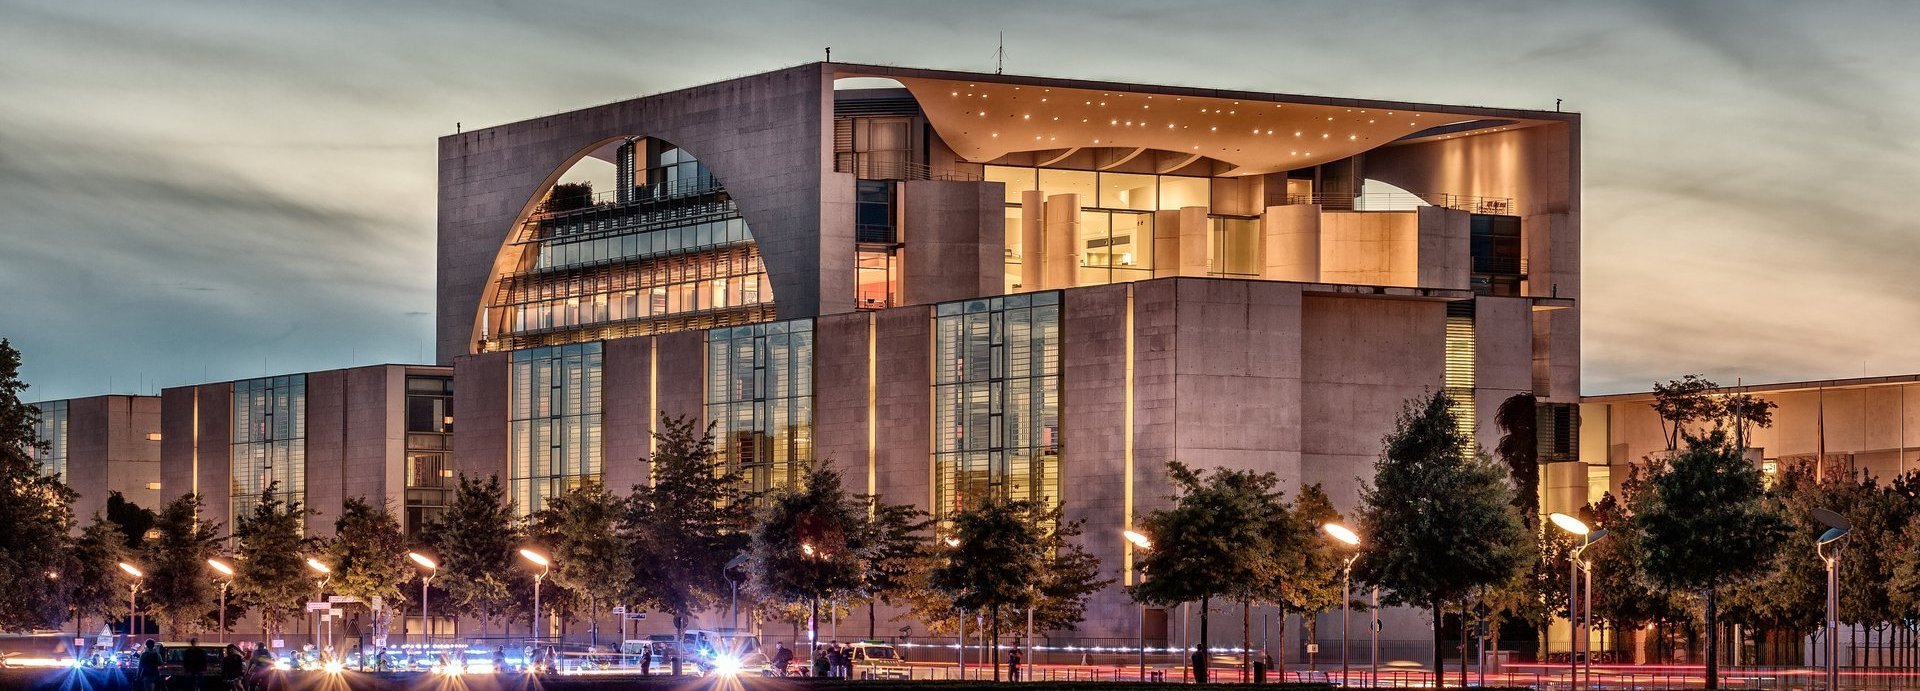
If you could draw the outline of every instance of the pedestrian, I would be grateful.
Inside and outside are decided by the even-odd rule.
[[[646,676],[650,675],[650,669],[653,657],[652,646],[650,645],[644,648],[640,659],[641,671],[642,675]]]
[[[846,670],[848,666],[847,650],[837,641],[832,644],[828,654],[830,669],[830,676],[839,679],[847,678]]]
[[[1016,647],[1014,650],[1010,651],[1007,658],[1008,672],[1008,677],[1010,681],[1016,682],[1020,681],[1023,659],[1021,651]]]
[[[273,654],[264,641],[256,643],[249,661],[246,686],[255,691],[266,689],[274,668],[274,658]]]
[[[230,643],[223,648],[220,664],[220,675],[225,687],[229,691],[243,691],[243,680],[245,669],[245,659],[241,654],[237,645]]]
[[[1196,646],[1191,656],[1191,661],[1193,673],[1193,678],[1196,683],[1204,684],[1208,682],[1207,658],[1200,648]]]
[[[161,648],[155,640],[147,639],[144,644],[144,648],[138,657],[138,669],[142,688],[151,690],[160,688],[160,668],[162,660]]]
[[[210,662],[208,651],[200,646],[197,637],[190,637],[188,647],[182,654],[182,670],[188,676],[193,678],[193,686],[198,687],[200,683],[200,678],[207,670]]]
[[[830,667],[829,650],[826,648],[818,648],[812,663],[812,676],[817,677],[826,677],[830,675],[831,671]]]
[[[497,674],[510,672],[505,655],[503,646],[497,646],[492,656],[493,664],[493,671]]]
[[[783,677],[787,677],[789,673],[789,667],[793,660],[793,651],[785,646],[784,641],[776,644],[776,649],[773,660],[778,676]]]

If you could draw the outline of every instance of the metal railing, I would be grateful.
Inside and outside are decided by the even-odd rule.
[[[1288,195],[1285,202],[1290,205],[1315,204],[1329,209],[1359,211],[1401,211],[1414,210],[1421,206],[1432,206],[1485,214],[1512,215],[1515,209],[1512,198],[1489,197],[1439,193],[1389,192],[1385,193]]]

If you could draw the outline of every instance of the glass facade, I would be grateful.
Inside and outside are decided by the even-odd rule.
[[[935,514],[945,518],[981,497],[992,495],[1057,503],[1060,499],[1060,453],[1059,424],[1061,295],[1056,291],[944,303],[935,307],[934,380],[934,420]]]
[[[791,320],[708,331],[707,417],[715,426],[716,450],[721,462],[743,474],[753,490],[760,491],[789,486],[799,479],[797,463],[812,460],[813,384],[813,320]]]
[[[68,446],[69,412],[68,402],[64,400],[35,404],[40,416],[34,428],[35,439],[43,443],[44,447],[31,449],[32,456],[39,463],[39,470],[42,475],[66,479],[68,466]]]
[[[305,501],[307,380],[304,373],[239,381],[232,383],[231,492],[229,526],[233,517],[250,513],[263,491],[271,484],[278,482],[277,495],[284,500]]]
[[[442,513],[450,500],[455,481],[451,460],[453,421],[452,378],[447,376],[407,376],[406,380],[405,497],[404,528],[411,536]]]
[[[654,140],[639,140],[620,149],[623,167],[635,165],[634,150],[647,150],[645,169],[628,180],[644,177],[645,182],[622,187],[613,198],[571,199],[551,204],[526,222],[513,241],[524,252],[518,270],[501,276],[487,316],[489,336],[482,348],[498,350],[581,342],[678,330],[771,320],[773,296],[757,246],[733,199],[703,164],[676,147]]]
[[[602,477],[602,345],[598,342],[526,349],[512,353],[509,382],[508,492],[521,516],[540,510],[548,497],[558,496],[589,481],[598,482]]]
[[[1481,214],[1473,214],[1470,219],[1470,251],[1472,262],[1472,286],[1476,293],[1484,295],[1515,296],[1522,294],[1522,282],[1526,277],[1526,263],[1524,259],[1521,219],[1516,216]]]
[[[1154,273],[1154,211],[1199,207],[1211,208],[1212,178],[989,165],[984,167],[984,180],[1003,182],[1006,196],[1006,288],[1010,294],[1039,288],[1039,281],[1022,273],[1026,253],[1022,228],[1026,211],[1022,205],[1024,191],[1039,191],[1044,198],[1062,194],[1078,194],[1080,225],[1073,249],[1079,259],[1075,285],[1085,286],[1150,279]],[[1259,275],[1259,229],[1257,220],[1223,219],[1229,223],[1213,222],[1209,239],[1210,271],[1215,275],[1238,276]]]

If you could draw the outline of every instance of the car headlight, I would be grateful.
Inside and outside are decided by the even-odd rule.
[[[330,660],[323,664],[323,670],[330,674],[340,674],[344,668],[342,663],[336,660]]]
[[[725,676],[732,676],[737,674],[741,671],[742,667],[740,660],[732,656],[724,655],[716,657],[714,661],[714,668],[716,673]]]

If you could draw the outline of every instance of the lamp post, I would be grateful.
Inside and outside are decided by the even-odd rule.
[[[966,640],[965,615],[957,616],[956,639],[957,662],[960,677],[963,681],[967,678],[966,673],[965,644]],[[948,536],[940,539],[949,550],[959,547],[959,538]],[[814,643],[810,640],[809,652],[811,656]]]
[[[130,584],[129,601],[128,630],[128,639],[130,645],[134,638],[137,622],[137,593],[144,575],[140,569],[126,562],[119,562],[118,565],[121,570],[131,576],[135,580]]]
[[[1144,627],[1146,612],[1146,605],[1142,602],[1138,607],[1137,650],[1139,673],[1139,677],[1142,682],[1147,680],[1144,640]],[[1144,534],[1131,530],[1123,530],[1123,537],[1137,549],[1143,551],[1150,551],[1153,545],[1151,540]],[[1144,581],[1144,563],[1139,563],[1136,567],[1140,581]]]
[[[317,559],[311,557],[306,559],[306,564],[311,570],[320,575],[320,580],[317,586],[315,600],[324,602],[326,585],[330,582],[331,568]],[[331,624],[329,615],[324,610],[316,613],[314,626],[316,635],[321,627],[321,621],[326,620],[326,635],[325,646],[322,650],[323,653],[331,649]]]
[[[226,616],[227,612],[226,601],[229,588],[235,575],[234,569],[220,559],[210,558],[208,562],[209,566],[223,577],[220,586],[219,609],[219,623],[222,644],[227,642],[228,634],[226,623]]]
[[[541,571],[535,575],[534,606],[532,623],[533,627],[533,634],[536,641],[541,637],[540,623],[541,597],[541,586],[542,582],[550,570],[551,564],[547,557],[531,550],[523,548],[519,550],[519,554],[528,561],[540,567]]]
[[[1582,541],[1569,555],[1569,595],[1570,653],[1569,658],[1570,690],[1578,688],[1584,659],[1586,676],[1591,677],[1591,661],[1589,651],[1580,650],[1588,645],[1591,634],[1592,565],[1580,559],[1585,550],[1607,534],[1606,530],[1593,530],[1583,521],[1569,514],[1554,512],[1548,517],[1559,528],[1567,533],[1581,537]],[[1584,603],[1581,597],[1581,573],[1585,573]],[[1579,617],[1574,617],[1576,605],[1579,611]]]
[[[430,558],[418,552],[409,552],[407,556],[417,565],[425,569],[421,582],[421,597],[422,641],[430,643],[431,639],[428,600],[428,591],[430,583],[437,572],[437,564]]]
[[[1827,586],[1826,617],[1827,634],[1825,643],[1827,690],[1837,689],[1838,673],[1837,657],[1838,651],[1838,569],[1841,556],[1841,549],[1837,542],[1848,535],[1852,527],[1852,523],[1838,513],[1822,508],[1814,508],[1811,514],[1828,528],[1816,539],[1816,553],[1825,565]]]
[[[1347,557],[1343,566],[1343,591],[1342,599],[1343,621],[1341,685],[1350,685],[1349,678],[1350,633],[1351,575],[1352,566],[1360,553],[1355,552]],[[1328,523],[1321,526],[1324,532],[1350,548],[1358,547],[1360,540],[1358,535],[1343,525],[1335,523]]]

